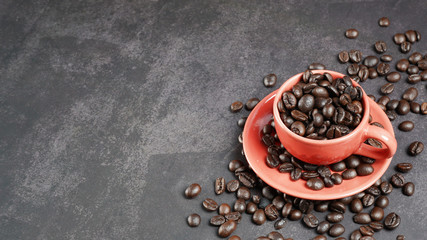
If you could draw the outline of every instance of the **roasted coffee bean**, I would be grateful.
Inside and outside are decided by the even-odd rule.
[[[396,68],[397,70],[402,72],[406,72],[409,67],[409,61],[406,59],[403,59],[399,60],[396,64]]]
[[[349,65],[348,65],[347,69],[347,73],[350,75],[357,75],[360,69],[358,64],[354,63]]]
[[[326,69],[325,65],[324,65],[320,63],[313,63],[309,65],[308,70],[322,70]]]
[[[243,107],[243,103],[239,101],[235,101],[237,102],[233,102],[230,106],[231,113],[232,112],[239,112]]]
[[[283,207],[281,213],[282,213],[282,217],[284,218],[288,217],[288,216],[290,213],[292,209],[292,203],[286,203]]]
[[[282,234],[276,231],[273,231],[271,232],[266,236],[271,240],[285,240],[285,239]]]
[[[358,165],[356,169],[357,173],[359,176],[363,176],[370,175],[374,170],[372,166],[369,164],[363,163],[359,165]]]
[[[319,203],[318,201],[314,207],[314,210],[318,212],[325,212],[327,211],[329,207],[329,203],[331,202],[328,201],[320,201]]]
[[[375,204],[375,206],[382,208],[386,208],[389,204],[389,199],[385,196],[380,196],[376,199]]]
[[[349,169],[345,170],[342,174],[343,179],[347,179],[346,180],[355,178],[357,175],[357,173],[355,169]]]
[[[196,227],[200,225],[201,221],[201,217],[197,214],[194,213],[194,214],[189,215],[187,218],[187,222],[190,227]]]
[[[414,74],[418,74],[419,72],[419,68],[417,66],[413,65],[412,65],[408,67],[407,72],[407,73],[411,75]]]
[[[397,109],[396,107],[396,112],[401,115],[406,115],[410,110],[410,106],[409,102],[403,99],[404,100],[400,100]]]
[[[411,196],[413,195],[415,190],[415,185],[413,184],[415,183],[409,182],[405,184],[402,189],[402,193],[407,196]]]
[[[411,163],[398,163],[396,166],[396,170],[400,172],[405,173],[409,172],[412,168],[413,167]]]
[[[245,199],[240,198],[236,200],[233,208],[236,212],[242,213],[246,211],[246,204]]]
[[[404,235],[398,235],[396,238],[396,240],[405,240],[406,239]]]
[[[313,190],[320,190],[324,188],[324,182],[319,178],[311,178],[307,181],[306,185],[308,185],[306,186]]]
[[[243,162],[239,160],[234,160],[230,161],[230,162],[228,167],[231,172],[233,172],[237,169],[244,166]]]
[[[311,228],[315,228],[319,225],[319,221],[315,215],[309,213],[304,216],[303,221],[307,227]]]
[[[316,232],[319,234],[323,234],[327,232],[328,232],[328,231],[330,227],[330,223],[327,221],[323,221],[319,223],[316,229]]]
[[[409,155],[414,156],[415,156],[419,154],[423,151],[424,147],[424,144],[421,142],[419,141],[415,141],[413,142],[409,145],[408,150]]]
[[[237,223],[233,220],[229,220],[224,223],[218,228],[218,234],[219,236],[224,238],[230,236],[234,231],[237,227]]]
[[[378,73],[375,68],[368,68],[368,70],[369,76],[367,76],[371,79],[374,79],[378,77]],[[374,99],[373,99],[374,101],[376,100]],[[372,94],[371,96],[373,96]]]
[[[416,40],[419,41],[421,40],[421,36],[420,32],[419,32],[415,30],[414,30],[416,34]]]
[[[300,211],[304,214],[309,213],[314,209],[314,205],[312,201],[304,199],[301,199],[298,204],[298,207]]]
[[[222,177],[220,177],[216,179],[215,182],[214,186],[214,190],[217,195],[219,195],[225,192],[225,179]]]
[[[291,172],[291,180],[296,181],[300,179],[302,174],[302,172],[301,168],[294,168]]]
[[[370,215],[370,216],[373,221],[381,221],[384,217],[384,210],[382,208],[378,207],[375,207],[371,210]]]
[[[427,70],[427,59],[425,58],[417,62],[417,65],[419,69],[423,70]]]
[[[277,220],[274,224],[274,228],[277,230],[279,230],[285,227],[287,223],[286,219],[281,219]]]
[[[275,86],[275,85],[277,81],[277,76],[274,74],[269,74],[263,78],[263,83],[265,87],[271,87]]]
[[[261,225],[265,223],[266,219],[267,219],[265,214],[264,209],[259,209],[257,210],[256,210],[252,217],[253,222],[258,225]]]
[[[184,193],[185,197],[190,199],[194,198],[200,194],[201,190],[201,186],[199,184],[195,183],[194,183],[187,187]]]
[[[401,130],[402,131],[407,132],[411,131],[414,127],[414,123],[411,121],[404,121],[400,123],[398,127],[400,131]]]
[[[385,181],[381,183],[380,186],[381,193],[387,195],[385,194],[389,194],[393,191],[393,187],[392,184],[388,183],[390,182]]]
[[[367,80],[369,76],[369,69],[365,67],[364,68],[360,68],[359,72],[358,73],[358,77],[359,77],[361,82],[363,82]]]
[[[249,189],[246,187],[243,186],[238,189],[236,194],[237,198],[241,198],[245,200],[249,200],[251,198],[251,194]]]
[[[301,85],[296,84],[296,86],[295,84],[292,88],[292,92],[294,96],[298,99],[301,98],[304,93]]]
[[[388,27],[390,25],[390,21],[387,17],[383,17],[381,18],[380,18],[378,22],[379,26],[384,27]]]
[[[427,115],[427,102],[423,102],[420,107],[420,113],[424,115]]]
[[[382,94],[386,95],[392,93],[394,91],[394,87],[393,83],[387,83],[383,85],[380,90]]]
[[[332,225],[328,232],[330,236],[335,237],[337,237],[341,235],[345,232],[345,230],[344,226],[338,223],[333,225]]]
[[[252,98],[248,100],[245,105],[245,108],[250,111],[251,110],[255,108],[255,106],[261,101],[257,98]]]
[[[427,81],[427,70],[422,71],[420,74],[422,82],[423,81]]]
[[[417,64],[418,61],[422,60],[423,57],[421,53],[417,52],[415,52],[411,54],[408,58],[409,62],[412,64]]]
[[[315,82],[317,82],[317,78],[323,77],[323,75],[319,74],[313,74],[310,78],[309,83],[305,84],[303,87],[303,91],[305,94],[310,93],[311,93],[312,90],[318,86],[319,85]]]
[[[359,230],[363,236],[372,236],[374,235],[374,231],[371,227],[367,226],[361,226],[359,229]]]
[[[322,97],[323,98],[328,98],[329,96],[328,91],[323,87],[317,86],[319,87],[315,87],[311,92],[312,95],[316,98]],[[314,102],[315,100],[313,99],[312,101]]]
[[[418,90],[416,88],[412,87],[411,87],[406,90],[405,91],[402,96],[402,100],[403,99],[409,102],[413,101],[417,98],[418,94]]]
[[[378,187],[374,186],[371,186],[365,190],[365,192],[374,196],[379,196],[381,193],[380,189]]]
[[[293,169],[294,171],[294,165],[293,167],[292,163],[285,162],[285,163],[280,164],[279,169],[278,167],[279,172],[284,173],[288,173],[292,171]]]
[[[349,60],[349,55],[347,51],[342,51],[338,54],[338,58],[341,63],[347,63]]]
[[[306,128],[305,128],[304,124],[300,121],[294,121],[296,122],[292,123],[290,130],[298,135],[303,136],[305,135]],[[302,118],[308,115],[302,114],[298,115],[295,115]],[[308,120],[308,117],[307,118]]]
[[[410,42],[406,42],[406,41],[400,44],[400,49],[402,53],[408,53],[411,49],[411,44]]]
[[[277,219],[279,216],[279,212],[276,207],[272,204],[270,204],[266,206],[264,210],[265,212],[265,214],[269,220],[273,220],[273,221]]]
[[[220,205],[218,209],[218,210],[219,215],[225,215],[230,213],[231,212],[231,208],[228,204],[224,203]]]
[[[385,106],[390,100],[391,99],[387,96],[383,96],[379,98],[377,102],[377,103]]]
[[[393,39],[395,43],[399,45],[405,41],[406,39],[405,35],[401,33],[398,33],[394,35]]]
[[[370,223],[369,226],[370,227],[375,231],[377,232],[383,229],[384,227],[383,223],[382,223],[378,221],[374,221]]]
[[[321,177],[329,177],[331,176],[331,172],[329,168],[325,166],[319,166],[317,169],[317,171]]]
[[[390,65],[386,63],[379,63],[376,70],[377,70],[378,75],[383,76],[389,73],[390,71]]]
[[[350,239],[348,240],[360,240],[362,237],[362,235],[358,229],[354,231],[353,231],[350,236]]]
[[[234,192],[238,190],[240,185],[240,184],[238,180],[231,180],[227,183],[226,187],[228,192]]]
[[[229,238],[227,239],[230,240],[241,240],[241,238],[239,236],[235,235],[234,235]]]
[[[262,188],[261,193],[262,191],[262,196],[268,199],[268,200],[272,200],[277,194],[277,191],[271,187],[270,186],[266,186]]]
[[[220,215],[216,215],[218,216],[213,216],[210,220],[210,224],[215,226],[219,226],[223,224],[226,221],[224,216]]]
[[[210,211],[216,211],[218,208],[218,204],[212,199],[208,198],[204,200],[202,204],[205,210]]]
[[[362,198],[362,203],[364,207],[368,207],[372,205],[373,203],[374,205],[375,197],[373,195],[369,194],[365,194]]]
[[[268,135],[263,135],[263,137],[261,139],[264,144],[268,147],[269,146],[271,146],[275,144],[275,140],[273,136],[266,134]]]
[[[360,158],[356,155],[352,155],[348,157],[347,157],[344,161],[346,165],[347,168],[355,168],[359,166],[360,162]]]
[[[266,162],[267,166],[271,168],[275,168],[279,165],[280,161],[278,156],[274,155],[268,154],[266,158]]]
[[[392,212],[385,217],[384,224],[387,229],[392,230],[396,228],[400,225],[400,215],[399,217],[396,213]]]
[[[257,212],[258,208],[257,205],[253,202],[249,202],[246,206],[246,213],[251,214],[253,214],[256,210]]]
[[[349,53],[349,57],[351,62],[356,63],[357,63],[361,62],[362,58],[362,52],[358,50],[350,50]]]
[[[403,175],[399,173],[394,174],[391,178],[391,182],[393,186],[398,188],[403,187],[403,186],[405,183],[405,179]]]
[[[370,138],[371,139],[368,139],[367,143],[372,146],[379,148],[381,148],[381,142],[378,141],[378,140]],[[366,163],[371,164],[375,163],[376,160],[372,158],[369,158],[365,156],[360,156],[361,162],[362,162]]]
[[[363,205],[360,199],[356,198],[352,200],[350,204],[350,211],[352,211],[354,213],[358,213],[362,211],[363,209]]]
[[[313,95],[309,94],[306,94],[302,96],[298,102],[298,109],[304,113],[307,113],[311,111],[314,107],[314,103],[315,103]],[[298,119],[294,117],[297,121]],[[292,110],[295,111],[299,111],[297,110]],[[304,119],[303,121],[305,121]],[[292,112],[291,113],[292,115]]]
[[[286,109],[291,110],[295,108],[297,104],[297,99],[295,95],[291,92],[287,91],[288,92],[283,93],[282,97],[282,101]]]
[[[411,84],[415,84],[421,81],[421,76],[418,74],[412,74],[408,76],[407,81],[407,82]]]
[[[369,224],[371,222],[371,218],[369,214],[367,213],[359,213],[355,215],[354,214],[353,220],[355,223],[360,224]]]
[[[340,201],[333,201],[333,202],[329,204],[329,210],[333,212],[336,212],[344,214],[346,209],[346,207],[344,203]]]
[[[344,219],[344,215],[341,213],[336,212],[332,212],[328,214],[327,213],[326,219],[328,222],[333,223],[337,223],[343,220]]]
[[[417,41],[416,32],[413,30],[409,30],[405,32],[405,36],[407,40],[408,41],[412,43],[416,42]]]
[[[343,179],[341,175],[342,174],[337,173],[333,173],[335,174],[332,174],[330,178],[335,185],[338,185],[342,183]]]
[[[237,125],[242,128],[244,127],[247,119],[247,117],[242,117],[237,121]]]
[[[348,29],[347,31],[346,29],[345,36],[350,39],[354,39],[358,37],[359,33],[358,30],[354,29]]]
[[[374,46],[375,50],[379,53],[383,53],[387,51],[387,46],[385,42],[383,41],[377,41]]]
[[[391,55],[385,54],[386,55],[382,55],[380,59],[382,60],[380,61],[387,62],[391,62],[393,58],[392,57]]]
[[[335,163],[331,165],[330,166],[331,170],[336,172],[340,172],[345,170],[346,169],[346,165],[344,161],[340,161],[340,162]]]
[[[256,180],[256,176],[252,173],[246,172],[242,172],[238,174],[239,181],[245,186],[249,188],[253,188],[255,186]]]
[[[388,81],[392,83],[396,83],[397,82],[401,79],[401,75],[397,72],[392,72],[388,74],[386,78],[387,80]]]
[[[253,196],[252,194],[252,199],[251,199],[255,204],[259,204],[261,200],[261,198],[258,194],[254,194]]]
[[[288,217],[290,220],[295,221],[300,220],[302,217],[302,212],[300,210],[296,209],[292,209],[289,214]]]

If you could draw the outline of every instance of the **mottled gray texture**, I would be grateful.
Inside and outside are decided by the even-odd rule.
[[[328,68],[343,72],[346,68],[335,59],[339,51],[357,48],[368,54],[373,54],[372,44],[377,40],[385,40],[395,60],[402,57],[391,40],[392,34],[415,28],[423,34],[423,41],[414,45],[412,49],[427,53],[427,6],[424,1],[199,1],[47,1],[4,0],[0,4],[0,239],[216,239],[216,229],[208,226],[209,214],[201,209],[201,200],[210,196],[221,202],[233,203],[233,195],[215,197],[213,193],[213,180],[222,175],[229,181],[233,176],[226,170],[229,160],[241,157],[237,137],[240,131],[235,123],[238,118],[249,113],[232,114],[227,110],[231,102],[256,96],[261,98],[271,91],[262,86],[262,77],[272,71],[278,75],[280,84],[289,77],[304,70],[312,61],[326,63]],[[397,211],[402,217],[402,223],[398,230],[381,232],[376,239],[393,239],[399,234],[405,234],[408,239],[425,239],[427,222],[426,193],[427,151],[415,158],[406,155],[405,149],[413,139],[421,139],[426,143],[426,116],[409,114],[394,121],[395,128],[403,120],[410,119],[420,124],[410,133],[396,132],[399,148],[392,164],[408,161],[413,163],[415,168],[406,178],[417,185],[414,197],[403,197],[397,188],[391,195],[392,203],[386,212]],[[272,222],[259,227],[249,223],[249,218],[246,214],[236,232],[245,240],[273,231]],[[313,231],[301,227],[301,223],[293,222],[280,231],[295,239],[307,239],[314,236]],[[192,182],[200,182],[204,191],[196,200],[186,200],[182,191]],[[202,215],[202,225],[194,230],[187,227],[185,219],[192,211]],[[363,84],[367,92],[379,96],[377,89],[386,81],[377,78]],[[361,30],[357,40],[344,39],[344,31],[351,26]],[[391,27],[379,28],[376,21],[383,16],[390,16]],[[397,98],[409,85],[402,79],[392,96]],[[426,82],[418,83],[420,94],[418,102],[426,101]],[[351,223],[351,215],[346,215],[347,235],[358,226]],[[395,170],[389,169],[385,176],[390,176]]]

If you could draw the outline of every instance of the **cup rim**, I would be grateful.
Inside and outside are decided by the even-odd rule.
[[[358,134],[365,129],[362,127],[368,123],[370,107],[368,101],[366,93],[360,85],[352,79],[350,78],[354,86],[359,86],[361,89],[363,94],[362,97],[362,102],[364,109],[361,121],[357,127],[352,130],[348,135],[342,136],[338,138],[322,140],[311,139],[303,136],[298,135],[290,130],[283,122],[280,117],[277,105],[278,101],[281,100],[283,93],[290,83],[288,81],[291,79],[297,78],[300,79],[305,72],[302,72],[291,77],[286,80],[280,87],[277,91],[277,95],[275,97],[273,105],[273,113],[275,124],[278,124],[286,132],[290,134],[295,138],[299,140],[307,143],[325,145],[331,144],[335,144],[346,141]],[[341,78],[346,75],[335,71],[329,70],[309,70],[313,73],[331,73],[337,75]],[[296,84],[296,81],[292,86]]]

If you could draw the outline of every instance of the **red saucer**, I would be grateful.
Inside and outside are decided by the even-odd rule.
[[[350,180],[344,180],[342,184],[316,191],[310,189],[305,185],[306,181],[302,180],[294,181],[290,179],[289,173],[281,173],[276,169],[269,168],[265,162],[267,154],[267,147],[261,142],[262,132],[262,128],[273,118],[273,102],[277,91],[274,91],[258,103],[252,111],[246,121],[243,133],[243,146],[246,158],[252,169],[263,181],[272,187],[284,193],[300,198],[316,200],[327,200],[338,199],[350,196],[360,192],[368,188],[384,174],[390,164],[392,158],[384,159],[377,159],[373,165],[374,171],[371,175],[365,176],[359,176]],[[387,116],[378,106],[375,102],[369,99],[371,110],[372,121],[381,123],[385,129],[394,134],[392,126]]]

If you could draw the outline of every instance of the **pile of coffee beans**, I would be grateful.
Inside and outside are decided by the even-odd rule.
[[[306,70],[302,76],[300,81],[292,87],[292,90],[284,92],[277,106],[280,113],[281,120],[291,131],[297,134],[308,138],[321,140],[337,138],[346,135],[359,125],[363,115],[363,105],[361,101],[363,94],[361,87],[354,87],[351,80],[348,76],[334,79],[329,73],[319,74],[312,73],[311,70]]]
[[[326,234],[336,239],[373,240],[375,234],[384,229],[393,230],[399,227],[401,219],[397,212],[387,211],[390,201],[387,195],[400,188],[403,195],[412,196],[415,192],[415,184],[407,180],[407,174],[414,168],[410,162],[398,163],[395,167],[396,172],[389,180],[381,178],[366,190],[349,197],[328,201],[314,201],[291,196],[276,190],[264,183],[251,169],[245,160],[234,159],[229,162],[228,168],[234,175],[234,179],[217,178],[214,182],[213,192],[215,197],[204,199],[201,203],[204,210],[213,214],[209,221],[210,225],[217,227],[218,236],[232,240],[242,239],[233,233],[241,222],[242,218],[247,214],[255,225],[262,225],[272,221],[274,230],[264,236],[259,236],[256,240],[287,239],[279,231],[294,221],[301,221],[303,225],[315,232],[314,240],[327,240]],[[393,57],[383,53],[387,51],[387,45],[382,41],[377,41],[374,45],[375,50],[383,55],[379,58],[375,56],[367,56],[364,60],[360,50],[341,51],[337,59],[342,63],[352,63],[348,68],[350,77],[357,82],[361,82],[383,76],[389,84],[381,89],[382,96],[376,101],[385,112],[391,121],[397,119],[398,115],[406,115],[410,111],[417,114],[427,114],[427,102],[420,104],[414,101],[419,94],[415,86],[406,90],[401,99],[391,99],[386,95],[394,90],[394,83],[402,79],[401,71],[409,74],[407,81],[412,84],[427,80],[427,57],[414,52],[408,59],[400,60],[396,66],[398,72],[391,72],[391,66],[387,63],[392,61]],[[329,166],[317,166],[302,162],[291,155],[281,145],[274,128],[274,120],[262,128],[262,141],[266,146],[268,154],[266,164],[289,174],[292,180],[307,180],[307,186],[313,189],[318,189],[340,183],[345,179],[351,179],[357,176],[370,174],[373,170],[371,165],[375,159],[353,155],[342,161]],[[312,81],[318,85],[304,92],[303,86],[311,83],[310,78],[314,73],[306,71],[308,81],[301,83],[301,94],[298,99],[293,91],[296,100],[301,100],[304,94],[314,95],[313,90],[318,87],[334,86],[342,96],[348,86],[343,79],[338,82],[345,84],[338,88],[334,84],[334,80],[329,81],[329,75],[313,76]],[[413,29],[402,34],[395,34],[394,43],[399,44],[402,52],[409,52],[413,43],[421,39],[421,34]],[[250,112],[259,102],[259,98],[251,98],[244,104],[238,100],[229,107],[232,112],[238,112],[244,108]],[[194,182],[185,189],[184,196],[189,199],[197,198],[203,188]],[[408,154],[415,157],[424,151],[424,143],[415,140],[407,149]],[[345,212],[351,212],[353,222],[361,226],[349,232],[342,223]],[[187,224],[191,227],[198,227],[202,221],[197,212],[187,216]],[[264,87],[274,87],[278,79],[275,74],[270,74],[263,78]],[[304,126],[307,133],[310,120],[314,127],[313,109],[305,112],[300,109],[296,101],[295,109],[307,114],[307,121]],[[236,199],[233,203],[218,203],[222,194],[234,194]],[[411,121],[403,121],[399,127],[403,131],[416,128]],[[307,70],[326,69],[322,63],[312,63]],[[389,19],[384,17],[378,20],[379,26],[386,27],[390,25]],[[369,138],[366,143],[376,147],[381,147],[381,142]],[[323,123],[337,124],[334,118],[325,118],[322,108]],[[354,29],[348,29],[349,37],[357,37],[359,33]],[[241,117],[237,123],[243,129],[247,117]],[[337,95],[329,96],[332,100],[329,104],[337,104]],[[291,112],[281,119],[286,123],[289,116],[293,117]],[[370,124],[382,127],[380,123],[374,122],[370,119]],[[405,239],[404,235],[396,235],[397,240]],[[322,213],[326,215],[324,220],[318,216]],[[241,134],[237,141],[243,142]],[[367,95],[375,101],[375,96]],[[420,76],[420,81],[417,76],[409,76],[415,74]],[[344,91],[339,90],[345,85]],[[290,110],[285,107],[287,114]]]

